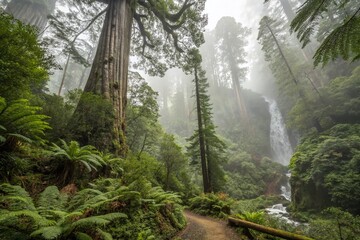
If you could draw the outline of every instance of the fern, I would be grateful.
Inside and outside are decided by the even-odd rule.
[[[360,58],[360,49],[359,45],[360,39],[360,7],[355,8],[349,18],[345,19],[340,26],[331,31],[331,32],[325,39],[317,50],[314,56],[315,60],[313,64],[317,65],[320,63],[326,64],[330,60],[332,60],[340,56],[346,60],[353,57],[353,61]],[[352,3],[348,0],[342,0],[338,5],[331,0],[307,0],[301,7],[298,12],[298,13],[291,23],[291,31],[297,32],[297,36],[302,43],[303,41],[303,47],[309,43],[311,35],[314,34],[315,30],[320,23],[323,17],[323,13],[328,10],[329,7],[334,4],[338,9],[342,9],[346,5]]]
[[[63,146],[59,146],[54,143],[51,149],[53,156],[57,157],[62,162],[61,166],[63,166],[61,180],[63,184],[67,184],[72,182],[74,180],[74,176],[77,170],[81,171],[78,166],[84,166],[90,173],[92,170],[96,171],[107,163],[99,156],[97,151],[94,147],[89,145],[81,147],[77,141],[71,141],[68,145],[64,140],[60,140]],[[78,172],[79,175],[83,172]]]
[[[29,195],[24,189],[19,186],[15,186],[5,183],[4,183],[0,185],[0,200],[1,206],[6,206],[4,207],[0,207],[0,211],[1,213],[1,209],[6,209],[12,211],[23,210],[27,210],[34,211],[35,209],[32,199]]]
[[[25,99],[20,99],[7,104],[4,98],[0,97],[0,124],[1,126],[0,131],[2,138],[2,143],[0,146],[6,146],[8,151],[12,151],[15,146],[13,143],[10,147],[9,145],[10,139],[14,138],[18,141],[32,142],[36,141],[41,143],[44,142],[43,135],[44,137],[44,131],[50,128],[48,124],[45,120],[50,117],[36,113],[41,109],[40,107],[30,106],[29,101]],[[4,141],[3,139],[7,139]]]
[[[32,225],[35,227],[40,227],[54,225],[54,221],[49,220],[45,218],[40,215],[35,211],[25,210],[21,210],[19,211],[13,211],[5,213],[3,213],[0,217],[0,225],[8,225],[6,226],[13,225],[18,225],[21,221],[23,219],[27,218],[31,220],[32,220]]]
[[[77,240],[93,240],[93,238],[89,235],[85,233],[80,232],[76,232],[78,233],[75,233],[75,236]]]
[[[31,237],[34,237],[41,236],[45,239],[55,239],[62,235],[63,231],[63,230],[61,227],[57,226],[52,226],[48,227],[44,227],[37,230],[31,233]]]
[[[62,210],[64,209],[64,205],[67,199],[67,195],[61,194],[56,186],[49,186],[40,194],[38,202],[37,201],[39,211],[44,210]]]

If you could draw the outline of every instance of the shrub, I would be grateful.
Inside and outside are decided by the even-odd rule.
[[[225,194],[224,193],[220,193],[214,194],[215,193],[210,193],[208,194],[202,194],[193,198],[189,200],[190,203],[189,207],[195,212],[202,215],[207,215],[216,217],[221,218],[227,217],[231,212],[231,207],[234,202],[234,201]]]

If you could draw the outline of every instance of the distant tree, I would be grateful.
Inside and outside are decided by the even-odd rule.
[[[129,149],[134,153],[138,154],[138,159],[144,151],[148,151],[154,150],[154,148],[157,144],[161,135],[161,128],[158,122],[159,114],[159,107],[157,103],[157,99],[158,93],[154,91],[140,75],[139,73],[134,72],[130,72],[129,76],[130,82],[129,80],[128,102],[126,110],[127,118],[127,122],[126,137],[127,135]]]
[[[32,25],[36,27],[40,32],[44,30],[46,25],[48,21],[48,15],[52,13],[55,8],[56,0],[11,0],[6,7],[5,11],[13,15],[17,19],[21,20],[23,23]]]
[[[205,77],[205,72],[201,68],[201,56],[197,50],[194,50],[189,61],[189,65],[187,66],[187,70],[191,71],[194,75],[195,94],[196,102],[197,119],[198,123],[197,129],[188,140],[190,144],[188,148],[188,151],[196,162],[200,158],[202,171],[204,192],[206,193],[215,191],[216,192],[220,190],[222,186],[222,182],[224,181],[224,174],[220,164],[223,159],[222,153],[224,153],[225,145],[217,136],[215,130],[215,126],[212,120],[212,108],[210,102],[210,98],[207,92],[209,86],[206,78]]]
[[[296,75],[292,65],[291,65],[287,56],[285,56],[284,48],[285,42],[282,47],[280,40],[280,34],[279,23],[269,17],[266,16],[261,19],[260,24],[258,38],[265,54],[265,59],[271,63],[270,66],[274,74],[280,82],[282,87],[284,88],[279,90],[286,92],[290,100],[294,102],[291,107],[300,99],[305,102],[307,112],[310,117],[310,121],[312,122],[312,126],[320,133],[323,129],[318,118],[314,113],[311,105],[308,104],[308,100],[305,89],[302,83],[301,83]],[[294,86],[289,84],[289,80],[293,82]],[[286,71],[283,71],[285,67]]]
[[[180,147],[175,142],[174,136],[166,134],[164,134],[162,138],[160,143],[159,156],[159,161],[164,165],[165,173],[165,186],[164,190],[168,191],[171,190],[176,190],[172,185],[173,179],[176,179],[180,175],[182,170],[185,168],[187,163],[186,158],[182,152]]]
[[[242,26],[241,23],[237,23],[233,17],[222,17],[218,22],[215,29],[215,36],[217,44],[220,60],[217,64],[221,65],[221,74],[223,81],[231,81],[231,86],[234,91],[234,95],[240,115],[240,117],[248,123],[249,120],[246,107],[241,90],[241,82],[244,82],[245,80],[247,69],[242,65],[246,63],[245,58],[246,54],[245,47],[247,44],[246,38],[250,33],[250,29]]]

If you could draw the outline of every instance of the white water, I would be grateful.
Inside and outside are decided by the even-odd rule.
[[[275,100],[266,98],[264,97],[266,102],[269,104],[269,112],[271,117],[270,124],[270,142],[273,153],[272,159],[276,162],[286,166],[289,165],[290,159],[292,155],[293,151],[291,146],[285,125],[281,113]],[[291,224],[298,225],[298,223],[290,219],[285,207],[281,204],[276,204],[271,207],[265,209],[268,214],[273,215],[282,219]],[[288,180],[285,186],[281,186],[281,194],[286,200],[291,201],[291,190],[289,182],[289,179],[291,175],[290,173],[286,174]]]
[[[269,104],[269,112],[271,117],[270,124],[270,142],[273,153],[272,159],[276,162],[286,166],[289,164],[291,156],[293,152],[289,139],[282,115],[275,100],[271,99],[265,97],[265,101]]]

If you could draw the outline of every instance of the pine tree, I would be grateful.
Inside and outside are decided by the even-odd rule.
[[[193,134],[188,140],[190,144],[188,151],[192,156],[195,161],[200,157],[203,179],[204,192],[207,193],[212,192],[216,192],[220,190],[224,181],[224,173],[220,165],[221,161],[224,160],[223,156],[225,145],[218,137],[215,130],[216,128],[212,120],[212,107],[208,93],[208,89],[209,85],[205,76],[205,72],[201,67],[201,56],[197,50],[194,50],[191,54],[191,58],[188,68],[194,75],[195,92],[198,127]]]

